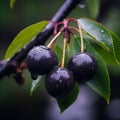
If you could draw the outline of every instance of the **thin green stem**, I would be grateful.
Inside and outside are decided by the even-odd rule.
[[[49,48],[51,48],[53,44],[56,40],[57,38],[62,32],[61,31],[57,33],[49,43],[47,46]]]
[[[82,32],[80,24],[78,24],[80,36],[81,42],[81,53],[85,52],[84,51],[84,43],[83,39]]]
[[[67,42],[67,38],[65,37],[64,39],[63,50],[62,58],[61,67],[64,67],[65,61],[65,55]]]

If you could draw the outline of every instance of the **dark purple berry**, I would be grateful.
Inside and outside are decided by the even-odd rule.
[[[46,47],[41,45],[41,46],[34,47],[32,50],[31,49],[27,56],[26,61],[28,69],[32,74],[41,75],[47,74],[54,66],[58,65],[58,60],[56,54],[50,49]]]
[[[56,98],[61,98],[67,95],[72,89],[74,85],[74,79],[73,75],[71,71],[65,68],[59,67],[54,67],[51,72],[47,75],[45,81],[45,85],[47,90],[50,95]]]
[[[85,82],[89,80],[94,76],[96,72],[97,64],[95,58],[91,55],[87,53],[79,53],[81,54],[76,54],[71,57],[68,62],[68,69],[72,71],[75,78],[78,82],[79,83]]]

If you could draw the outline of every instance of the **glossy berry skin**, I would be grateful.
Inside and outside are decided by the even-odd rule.
[[[41,45],[41,46],[34,47],[28,54],[26,58],[26,61],[28,69],[32,74],[39,75],[43,75],[48,73],[54,66],[58,65],[58,60],[56,54],[50,49],[46,47]]]
[[[53,97],[58,98],[62,98],[68,94],[72,89],[74,85],[74,79],[73,75],[71,71],[65,68],[59,67],[54,67],[50,73],[46,76],[45,83],[46,88],[49,94]]]
[[[96,72],[97,64],[95,58],[91,55],[87,53],[78,53],[80,54],[76,54],[71,57],[68,62],[68,69],[72,71],[75,78],[78,82],[79,83],[85,82],[89,80],[94,76]]]

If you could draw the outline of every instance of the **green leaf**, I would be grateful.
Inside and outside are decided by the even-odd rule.
[[[88,52],[94,56],[97,62],[97,67],[98,65],[95,77],[91,81],[87,82],[88,85],[99,94],[103,97],[104,97],[107,102],[108,103],[109,103],[110,95],[110,81],[108,73],[107,67],[103,59],[92,47],[92,46],[89,45],[91,44],[86,44],[86,52]]]
[[[58,99],[57,100],[58,106],[59,104],[60,112],[62,113],[76,100],[79,92],[79,87],[77,83],[75,83],[74,87],[70,93],[66,96],[64,98]]]
[[[38,86],[40,81],[42,80],[42,76],[38,76],[37,79],[32,81],[31,89],[30,92],[30,96],[32,96],[34,91],[36,90]]]
[[[14,5],[16,1],[17,0],[10,0],[10,8],[13,9]]]
[[[58,58],[59,64],[60,65],[61,64],[62,54],[62,50],[58,45],[56,42],[54,45],[54,49],[53,47],[55,53],[56,53]]]
[[[117,64],[116,60],[114,56],[114,53],[109,52],[104,49],[100,46],[96,44],[93,43],[91,44],[95,49],[102,57],[106,63],[106,64],[113,65],[117,65],[118,67],[118,62]]]
[[[111,32],[111,35],[113,39],[113,47],[114,57],[116,58],[116,62],[120,65],[120,39],[115,33]]]
[[[90,17],[94,18],[98,18],[97,17],[99,13],[100,4],[100,0],[91,0],[93,1],[89,0],[86,0],[86,3]]]
[[[113,48],[113,52],[109,51],[111,52],[109,52],[104,49],[101,48],[103,47],[96,45],[98,44],[92,43],[92,45],[97,51],[104,59],[107,64],[116,65],[120,65],[120,46],[119,48],[120,44],[120,39],[115,33],[111,32],[110,31],[113,43],[112,44]]]
[[[39,22],[35,24],[29,26],[24,29],[19,33],[18,34],[13,40],[9,47],[8,47],[7,51],[5,55],[5,58],[4,59],[6,60],[12,57],[13,56],[23,48],[32,40],[34,36],[38,34],[39,32],[43,30],[48,23],[48,21],[41,21],[43,22]]]
[[[71,44],[67,44],[66,51],[66,58],[67,60],[72,56],[74,52],[72,46],[71,45],[73,44],[71,40]]]
[[[81,45],[80,42],[80,38],[76,37],[73,38],[75,38],[73,46],[74,54],[77,53],[79,53],[81,48],[80,45]]]
[[[113,51],[112,41],[113,42],[110,32],[110,31],[101,24],[96,22],[96,21],[90,19],[84,18],[80,18],[82,19],[78,19],[78,23],[82,29],[84,32],[85,30],[85,34],[86,34],[93,38],[93,40],[97,43],[104,49],[108,51],[114,52]]]
[[[67,44],[66,49],[65,64],[65,67],[67,67],[68,61],[70,57],[74,54],[73,45],[73,41],[71,41],[71,42]]]
[[[103,59],[91,45],[88,40],[84,40],[84,44],[85,52],[90,53],[92,55],[93,55],[97,62],[97,69],[95,77],[88,82],[87,83],[91,88],[104,98],[106,98],[104,99],[108,102],[106,103],[109,103],[110,95],[110,81],[108,73],[107,67]],[[77,40],[74,41],[77,42],[79,38],[78,37]],[[75,45],[77,44],[73,44],[76,46],[73,47],[79,47]]]

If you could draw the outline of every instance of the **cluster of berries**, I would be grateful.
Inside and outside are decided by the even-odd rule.
[[[34,80],[38,75],[44,75],[46,74],[45,82],[45,86],[47,90],[50,95],[56,98],[61,98],[67,95],[72,89],[76,80],[78,83],[85,82],[89,80],[94,76],[96,72],[97,64],[95,58],[91,55],[87,53],[81,53],[73,55],[68,61],[68,63],[67,68],[58,66],[58,59],[56,54],[49,48],[45,46],[39,45],[41,46],[34,47],[28,54],[26,60],[27,66]]]

